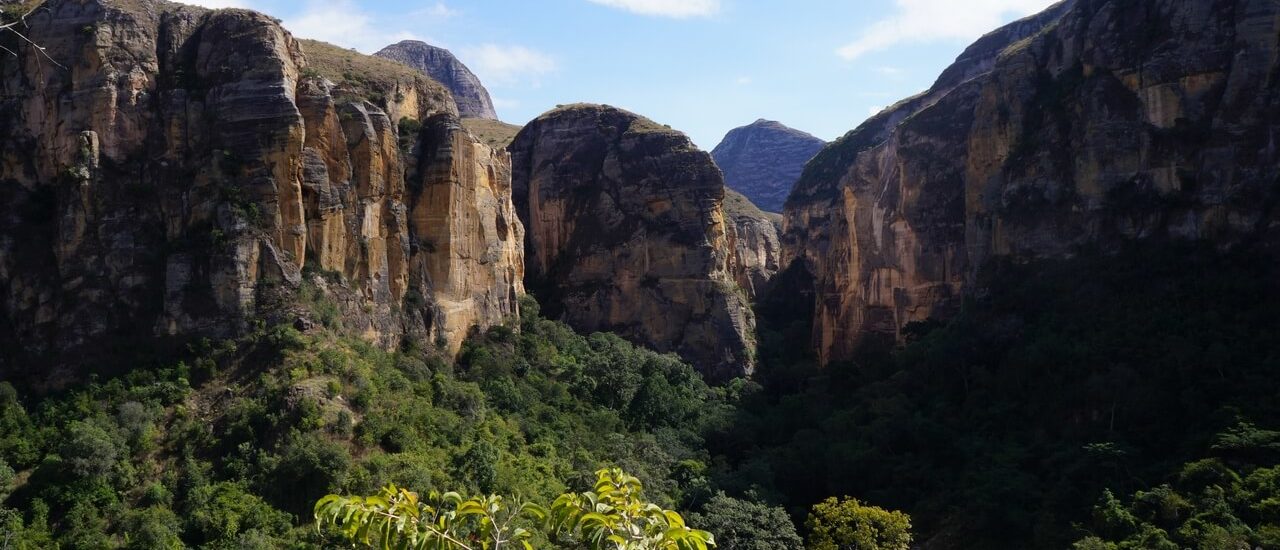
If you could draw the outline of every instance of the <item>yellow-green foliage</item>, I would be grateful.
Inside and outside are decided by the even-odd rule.
[[[679,513],[665,509],[644,500],[642,482],[618,468],[598,470],[594,490],[582,493],[560,495],[551,506],[549,527],[555,539],[566,540],[576,545],[597,550],[704,550],[715,545],[714,537],[708,532],[690,528]]]
[[[529,503],[510,503],[499,496],[477,497],[465,501],[458,493],[431,493],[426,500],[420,500],[418,494],[390,484],[374,496],[350,496],[328,495],[317,502],[314,513],[318,529],[326,530],[351,542],[371,547],[424,550],[470,550],[482,548],[496,550],[517,545],[531,550],[533,532],[522,524],[540,524],[546,517],[545,509]]]
[[[424,501],[416,493],[390,485],[374,496],[349,496],[329,495],[316,502],[314,513],[318,527],[351,542],[371,547],[442,550],[496,550],[518,546],[531,550],[537,541],[550,541],[567,546],[597,550],[705,550],[716,545],[710,533],[688,527],[680,514],[645,501],[641,481],[617,468],[599,469],[593,490],[581,493],[567,493],[557,497],[549,509],[530,503],[513,502],[498,496],[477,497],[465,500],[457,493],[432,494]]]
[[[810,532],[808,549],[813,550],[837,550],[851,548],[859,550],[909,550],[911,542],[911,521],[907,514],[897,511],[889,511],[879,507],[864,505],[856,499],[848,497],[841,499],[831,497],[813,507],[806,524]]]

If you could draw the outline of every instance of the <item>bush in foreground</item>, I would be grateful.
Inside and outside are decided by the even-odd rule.
[[[432,494],[424,501],[416,493],[390,485],[373,497],[328,495],[316,503],[315,510],[317,525],[354,543],[371,547],[446,550],[498,549],[517,545],[530,550],[538,537],[596,550],[705,550],[716,545],[710,533],[689,528],[679,513],[664,509],[643,499],[642,484],[638,479],[615,468],[599,470],[593,491],[562,494],[548,508],[532,503],[512,501],[499,496],[477,497],[465,501],[458,493]]]

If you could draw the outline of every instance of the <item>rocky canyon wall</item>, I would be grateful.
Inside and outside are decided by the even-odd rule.
[[[414,40],[406,40],[388,46],[379,51],[375,55],[399,62],[423,72],[449,89],[456,103],[459,113],[463,117],[496,120],[497,115],[490,95],[477,76],[448,50]]]
[[[511,203],[509,156],[479,143],[460,127],[452,98],[443,87],[410,69],[331,46],[297,41],[272,18],[244,10],[209,10],[155,0],[51,0],[30,18],[29,36],[47,49],[47,58],[26,44],[5,43],[20,55],[0,59],[0,324],[11,337],[0,360],[0,372],[17,372],[36,364],[75,365],[146,337],[233,336],[264,315],[297,316],[302,325],[310,322],[291,298],[305,281],[338,305],[346,328],[386,347],[414,337],[456,350],[470,328],[498,323],[517,313],[517,297],[522,291],[522,228]]]
[[[782,219],[781,215],[764,212],[745,196],[731,189],[726,188],[723,204],[724,215],[728,225],[728,239],[732,252],[731,273],[741,289],[753,300],[766,292],[779,269],[781,254],[779,231]]]
[[[994,259],[1066,258],[1084,245],[1112,249],[1139,238],[1208,239],[1225,246],[1250,238],[1274,238],[1280,154],[1275,144],[1280,127],[1280,4],[1266,0],[1155,0],[1144,2],[1069,0],[985,36],[966,51],[928,91],[885,110],[825,149],[809,164],[786,206],[783,263],[807,274],[815,297],[812,342],[823,362],[846,359],[868,334],[897,336],[907,323],[954,315],[962,298],[981,289],[980,269]]]
[[[708,154],[695,148],[685,135],[623,110],[597,105],[573,105],[554,110],[529,123],[511,143],[516,204],[528,232],[526,251],[529,285],[551,315],[561,317],[580,331],[611,331],[658,350],[676,352],[715,380],[751,373],[754,362],[754,320],[746,294],[735,282],[734,267],[737,260],[731,239],[734,229],[724,216],[724,180]]]

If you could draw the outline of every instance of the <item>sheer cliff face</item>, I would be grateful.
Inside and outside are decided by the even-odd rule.
[[[712,152],[712,156],[723,171],[726,183],[730,188],[741,193],[757,206],[769,212],[782,212],[786,199],[806,164],[827,142],[808,134],[788,127],[780,123],[761,119],[749,125],[732,129]]]
[[[731,273],[738,284],[752,300],[763,294],[779,270],[781,250],[778,232],[782,219],[780,215],[763,212],[743,195],[730,189],[726,189],[723,208],[728,226],[728,237],[732,252]]]
[[[889,108],[823,151],[808,166],[786,206],[784,260],[811,275],[816,299],[812,342],[824,361],[847,358],[858,341],[868,334],[896,335],[906,323],[953,314],[961,296],[981,288],[978,270],[994,258],[1062,257],[1085,245],[1112,248],[1131,238],[1208,238],[1225,245],[1263,233],[1274,239],[1280,97],[1277,63],[1280,4],[1257,0],[1154,0],[1147,2],[1073,0],[988,35],[966,51],[929,91]]]
[[[517,207],[528,231],[526,253],[529,285],[551,314],[559,316],[581,331],[611,331],[660,351],[674,351],[717,380],[751,372],[754,321],[743,292],[736,286],[732,273],[734,259],[723,209],[724,187],[720,173],[706,153],[696,149],[684,135],[627,112],[603,106],[575,105],[549,112],[524,127],[511,146]]]
[[[448,50],[430,45],[419,41],[407,40],[389,46],[376,53],[375,55],[402,63],[425,73],[449,89],[456,103],[458,111],[462,117],[496,120],[497,116],[490,95],[475,75]]]
[[[311,55],[272,19],[244,10],[215,11],[150,0],[52,0],[30,20],[31,34],[65,70],[27,48],[7,43],[21,55],[0,59],[4,96],[0,106],[0,323],[16,341],[6,343],[0,370],[13,370],[17,363],[75,365],[146,336],[228,336],[245,329],[253,318],[307,316],[291,299],[305,279],[338,305],[347,328],[387,347],[406,337],[448,342],[455,350],[470,327],[497,323],[516,312],[516,295],[522,291],[522,230],[510,200],[509,156],[480,144],[459,127],[447,90],[409,70],[362,79],[359,86],[326,78],[322,68],[351,62]],[[419,135],[398,135],[401,118],[423,121]],[[375,106],[364,98],[374,95],[390,98]]]

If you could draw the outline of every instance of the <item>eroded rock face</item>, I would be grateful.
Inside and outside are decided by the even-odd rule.
[[[730,130],[711,153],[717,164],[723,171],[727,187],[739,192],[760,208],[770,212],[781,212],[792,187],[799,178],[806,163],[826,145],[825,141],[777,122],[760,119],[749,125]]]
[[[489,93],[484,87],[477,76],[473,73],[448,50],[430,45],[420,41],[407,40],[389,46],[379,51],[375,55],[403,63],[425,73],[449,89],[456,102],[459,114],[464,117],[496,120],[497,116]]]
[[[526,125],[511,145],[516,203],[528,233],[526,244],[527,284],[544,304],[545,312],[562,318],[580,331],[609,331],[661,351],[674,351],[717,380],[751,372],[754,322],[744,293],[735,284],[732,272],[734,256],[723,209],[724,187],[720,172],[706,153],[696,149],[686,136],[633,114],[606,106],[576,105],[551,111]]]
[[[473,327],[485,327],[518,315],[518,299],[524,292],[524,229],[512,201],[511,157],[507,152],[492,149],[461,128],[459,120],[449,114],[439,114],[427,119],[421,137],[421,171],[412,181],[418,185],[410,194],[409,229],[415,240],[410,254],[412,286],[423,289],[429,306],[424,310],[434,315],[430,323],[455,353]]]
[[[728,237],[733,251],[732,274],[739,285],[752,300],[763,294],[779,269],[781,253],[780,239],[778,234],[782,219],[781,215],[763,212],[743,195],[730,189],[726,189],[724,203],[725,218],[728,223]]]
[[[102,360],[116,345],[126,349],[141,338],[235,335],[258,317],[300,315],[293,297],[305,278],[338,305],[345,327],[390,347],[405,337],[447,342],[454,351],[469,328],[498,323],[515,314],[522,285],[521,228],[510,201],[509,160],[461,130],[448,92],[430,80],[408,74],[377,83],[389,99],[376,106],[357,91],[310,73],[302,46],[271,18],[245,10],[209,10],[152,0],[51,0],[30,19],[30,33],[65,70],[26,47],[6,43],[21,55],[0,59],[4,99],[0,101],[0,330],[9,340],[0,354],[0,373]],[[421,135],[399,135],[400,118],[425,121]]]
[[[784,260],[811,274],[816,298],[812,341],[823,361],[845,359],[866,334],[896,335],[907,322],[951,316],[964,296],[982,287],[978,271],[993,258],[1067,257],[1080,246],[1115,247],[1134,238],[1210,239],[1223,245],[1258,236],[1275,239],[1278,154],[1274,139],[1280,129],[1280,80],[1276,80],[1280,5],[1269,1],[1152,0],[1148,2],[1068,1],[990,34],[968,49],[929,91],[893,106],[825,149],[808,166],[786,206]]]

